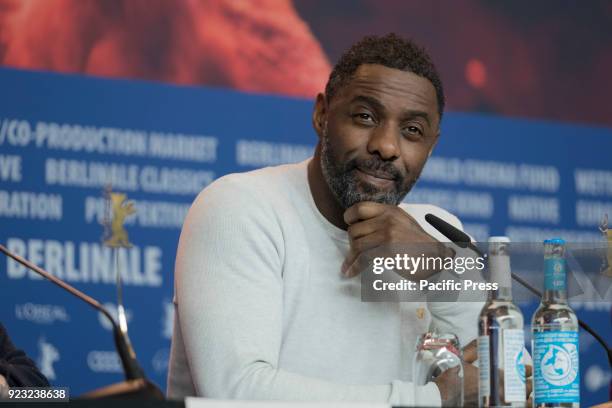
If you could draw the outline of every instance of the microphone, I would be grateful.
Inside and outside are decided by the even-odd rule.
[[[456,245],[462,248],[468,248],[472,250],[478,255],[485,258],[485,256],[482,251],[472,242],[470,237],[465,233],[442,219],[430,213],[425,215],[425,220],[438,231]],[[610,368],[612,368],[612,351],[601,336],[595,332],[592,328],[578,318],[578,322],[581,327],[595,338],[605,350],[607,354]],[[542,293],[517,275],[511,272],[512,278],[541,299]]]
[[[92,392],[90,396],[101,397],[108,397],[111,392],[115,398],[119,394],[124,396],[138,393],[144,396],[148,396],[158,399],[165,399],[161,390],[147,379],[143,370],[137,361],[135,353],[127,336],[120,329],[118,325],[108,310],[98,301],[82,292],[36,265],[18,255],[12,253],[7,248],[0,244],[0,251],[17,262],[40,275],[88,304],[95,309],[100,312],[108,319],[112,326],[115,346],[119,356],[127,382],[134,383],[127,386],[110,386],[108,392],[100,390]]]

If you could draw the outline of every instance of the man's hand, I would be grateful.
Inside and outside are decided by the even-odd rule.
[[[8,391],[9,387],[7,382],[4,376],[0,375],[0,398],[4,398],[8,395]]]
[[[394,245],[419,244],[420,251],[413,247],[416,256],[442,257],[452,255],[452,251],[426,233],[413,218],[398,206],[369,202],[360,202],[347,209],[344,214],[344,221],[349,225],[348,230],[350,245],[350,250],[344,262],[342,269],[343,274],[348,277],[356,276],[366,264],[363,256],[365,252],[380,247]],[[411,279],[427,278],[437,271],[418,271],[415,275],[403,276]],[[385,256],[394,256],[394,252]]]
[[[463,349],[463,382],[464,406],[478,406],[478,388],[479,372],[477,367],[472,364],[477,358],[477,347],[475,339]],[[459,368],[455,367],[444,372],[434,380],[440,392],[443,406],[459,406],[460,387]]]

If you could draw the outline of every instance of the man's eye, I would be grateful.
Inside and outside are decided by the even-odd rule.
[[[370,114],[366,113],[358,113],[354,115],[354,118],[360,121],[361,122],[367,122],[369,123],[374,122],[374,118]]]
[[[419,127],[415,126],[409,126],[405,128],[404,129],[404,133],[411,135],[417,135],[422,136],[423,134],[423,132]]]

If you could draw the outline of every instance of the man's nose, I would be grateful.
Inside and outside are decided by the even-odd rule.
[[[376,127],[373,131],[369,140],[367,148],[369,153],[379,155],[382,159],[391,161],[396,159],[400,156],[399,135],[398,128],[388,123],[384,125]]]

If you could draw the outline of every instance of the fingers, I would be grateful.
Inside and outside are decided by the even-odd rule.
[[[367,259],[363,256],[365,252],[379,246],[384,241],[384,232],[378,231],[362,237],[355,240],[351,243],[351,247],[347,256],[342,266],[342,273],[347,277],[353,277],[360,273],[367,263]]]
[[[344,214],[344,220],[349,226],[361,220],[366,220],[375,217],[384,213],[388,206],[388,205],[372,202],[368,202],[364,201],[356,204],[347,209]]]
[[[468,363],[470,364],[474,362],[478,359],[477,352],[477,340],[473,340],[473,341],[463,348],[463,356],[464,362]]]
[[[384,224],[383,220],[379,217],[375,217],[367,220],[357,222],[349,226],[347,230],[349,237],[350,241],[353,242],[358,239],[365,236],[373,233],[383,228]]]
[[[418,223],[400,207],[372,202],[360,202],[347,209],[344,214],[344,220],[349,225],[347,230],[350,241],[350,250],[342,266],[342,273],[348,277],[353,277],[360,273],[362,268],[367,266],[365,257],[361,263],[357,262],[364,252],[379,246],[394,252],[389,246],[396,245],[411,245],[410,251],[421,255],[433,253],[438,255],[447,253],[441,245],[437,246],[438,242],[422,230]],[[419,243],[426,245],[422,250],[411,246]]]

